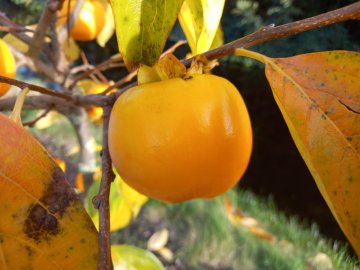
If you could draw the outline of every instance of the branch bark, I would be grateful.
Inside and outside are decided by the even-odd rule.
[[[55,16],[60,3],[59,2],[58,0],[48,0],[46,4],[45,8],[42,13],[38,24],[37,26],[33,37],[27,53],[28,56],[34,59],[37,59],[42,49],[46,32],[49,27],[52,20],[53,16]]]
[[[111,252],[110,217],[109,199],[110,189],[110,183],[114,180],[115,176],[112,169],[112,164],[108,146],[108,130],[110,113],[112,108],[111,106],[104,107],[103,122],[103,138],[102,161],[102,178],[98,195],[93,199],[94,206],[99,209],[99,252],[98,269],[107,270],[111,270],[112,268]]]

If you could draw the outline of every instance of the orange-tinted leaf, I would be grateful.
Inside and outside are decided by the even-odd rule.
[[[300,55],[295,57],[274,59],[265,58],[266,68],[266,75],[271,85],[275,99],[282,113],[297,146],[315,180],[320,191],[340,226],[356,251],[360,256],[360,209],[359,205],[360,183],[360,53],[345,51],[334,51]]]
[[[0,188],[1,192],[0,201],[0,269],[96,269],[97,255],[97,235],[96,230],[80,202],[65,178],[64,174],[39,143],[23,128],[0,113]]]

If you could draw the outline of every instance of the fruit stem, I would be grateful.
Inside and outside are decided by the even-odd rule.
[[[241,49],[235,49],[235,55],[240,56],[242,56],[254,59],[258,61],[264,63],[262,64],[266,64],[268,57],[267,57],[264,55],[257,53],[253,51],[248,50],[240,48]]]
[[[22,126],[21,116],[21,112],[26,96],[30,90],[28,87],[25,87],[18,95],[13,110],[10,116],[8,117],[12,120],[17,124],[21,126]]]

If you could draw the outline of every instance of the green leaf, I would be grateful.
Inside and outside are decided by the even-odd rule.
[[[151,66],[157,61],[161,54],[170,31],[176,19],[182,4],[183,0],[174,0],[170,1],[162,0],[110,0],[114,16],[117,38],[120,52],[124,59],[126,65],[129,70],[134,70],[141,64]]]
[[[132,246],[128,245],[114,245],[111,247],[113,262],[114,269],[140,270],[163,270],[165,269],[159,260],[154,254],[149,251]]]
[[[193,54],[197,54],[202,53],[210,49],[219,28],[221,18],[224,6],[225,0],[184,0],[184,3],[181,9],[179,16],[179,21],[188,41],[190,47]]]

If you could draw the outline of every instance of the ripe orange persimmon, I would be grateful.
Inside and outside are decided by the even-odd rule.
[[[242,176],[248,166],[252,147],[252,129],[247,109],[243,100],[236,88],[227,80],[217,76],[204,74],[194,76],[186,80],[179,78],[145,84],[131,88],[120,96],[114,105],[110,118],[109,129],[109,151],[115,167],[126,183],[143,194],[161,201],[170,202],[179,202],[196,198],[209,198],[219,195],[235,185]]]
[[[7,44],[1,39],[0,40],[0,75],[5,77],[14,78],[16,73],[16,67],[15,60],[11,51]],[[9,89],[10,89],[11,85],[3,83],[0,83],[0,97],[6,94]]]
[[[105,23],[105,10],[104,6],[100,1],[96,0],[85,0],[75,23],[70,30],[70,34],[75,40],[84,41],[89,41],[95,39],[99,33],[102,29]],[[68,0],[63,3],[63,5],[58,17],[60,25],[64,25],[66,22],[68,11]],[[70,11],[72,11],[76,1],[70,0]]]

